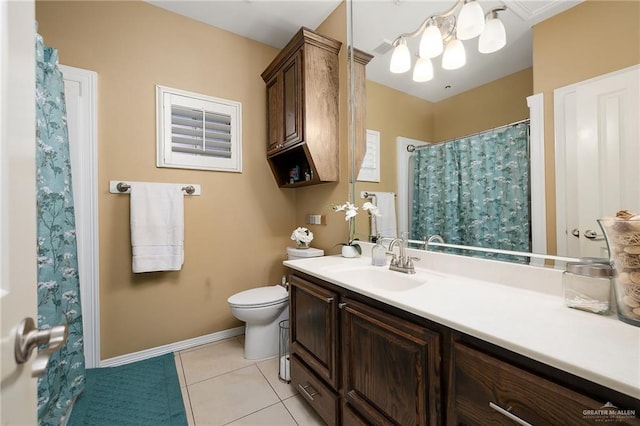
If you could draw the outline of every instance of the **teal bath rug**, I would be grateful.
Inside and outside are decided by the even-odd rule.
[[[168,354],[116,367],[87,369],[85,388],[75,402],[68,425],[75,426],[187,426],[187,420],[173,354]]]

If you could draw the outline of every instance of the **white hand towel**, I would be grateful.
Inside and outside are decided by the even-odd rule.
[[[131,237],[133,258],[132,267],[134,273],[160,271],[181,270],[184,258],[183,252],[184,228],[183,194],[180,185],[152,183],[137,183],[131,188],[130,203]]]
[[[380,216],[376,217],[377,231],[382,237],[397,238],[396,206],[395,205],[395,194],[391,192],[375,192],[376,202]]]

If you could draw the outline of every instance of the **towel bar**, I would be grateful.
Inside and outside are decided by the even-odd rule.
[[[110,192],[112,193],[121,194],[130,193],[131,189],[137,182],[111,181],[110,182]],[[201,191],[200,189],[200,185],[194,184],[176,184],[168,183],[171,185],[182,185],[182,189],[187,195],[194,196],[200,195]]]
[[[371,198],[371,197],[375,197],[375,193],[371,193],[366,191],[361,191],[360,195],[362,199]],[[397,194],[394,193],[394,197],[397,197]]]

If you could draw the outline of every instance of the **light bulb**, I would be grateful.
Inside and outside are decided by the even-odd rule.
[[[422,35],[419,46],[419,56],[422,58],[435,58],[443,52],[443,44],[441,31],[435,23],[431,23],[426,28]]]
[[[473,0],[470,1],[466,1],[461,10],[457,22],[456,37],[460,40],[467,40],[475,37],[479,35],[483,32],[485,24],[484,13],[481,7],[477,1]]]
[[[432,80],[434,76],[434,71],[431,59],[425,58],[419,58],[414,66],[413,77],[414,82],[426,82]]]
[[[407,71],[411,68],[411,56],[405,40],[401,39],[398,43],[393,52],[390,63],[390,71],[393,73],[403,73]]]
[[[465,50],[463,44],[460,40],[454,38],[448,42],[443,54],[442,63],[442,67],[447,70],[452,70],[460,68],[465,65],[466,61],[466,55]]]
[[[486,22],[485,28],[479,39],[479,52],[487,54],[498,51],[506,45],[506,33],[505,28],[501,20],[497,17],[497,13],[493,12]]]

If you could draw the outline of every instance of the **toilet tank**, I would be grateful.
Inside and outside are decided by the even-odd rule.
[[[311,248],[301,249],[293,247],[287,247],[287,260],[302,259],[304,258],[319,257],[324,255],[324,250],[319,249],[315,248]]]

